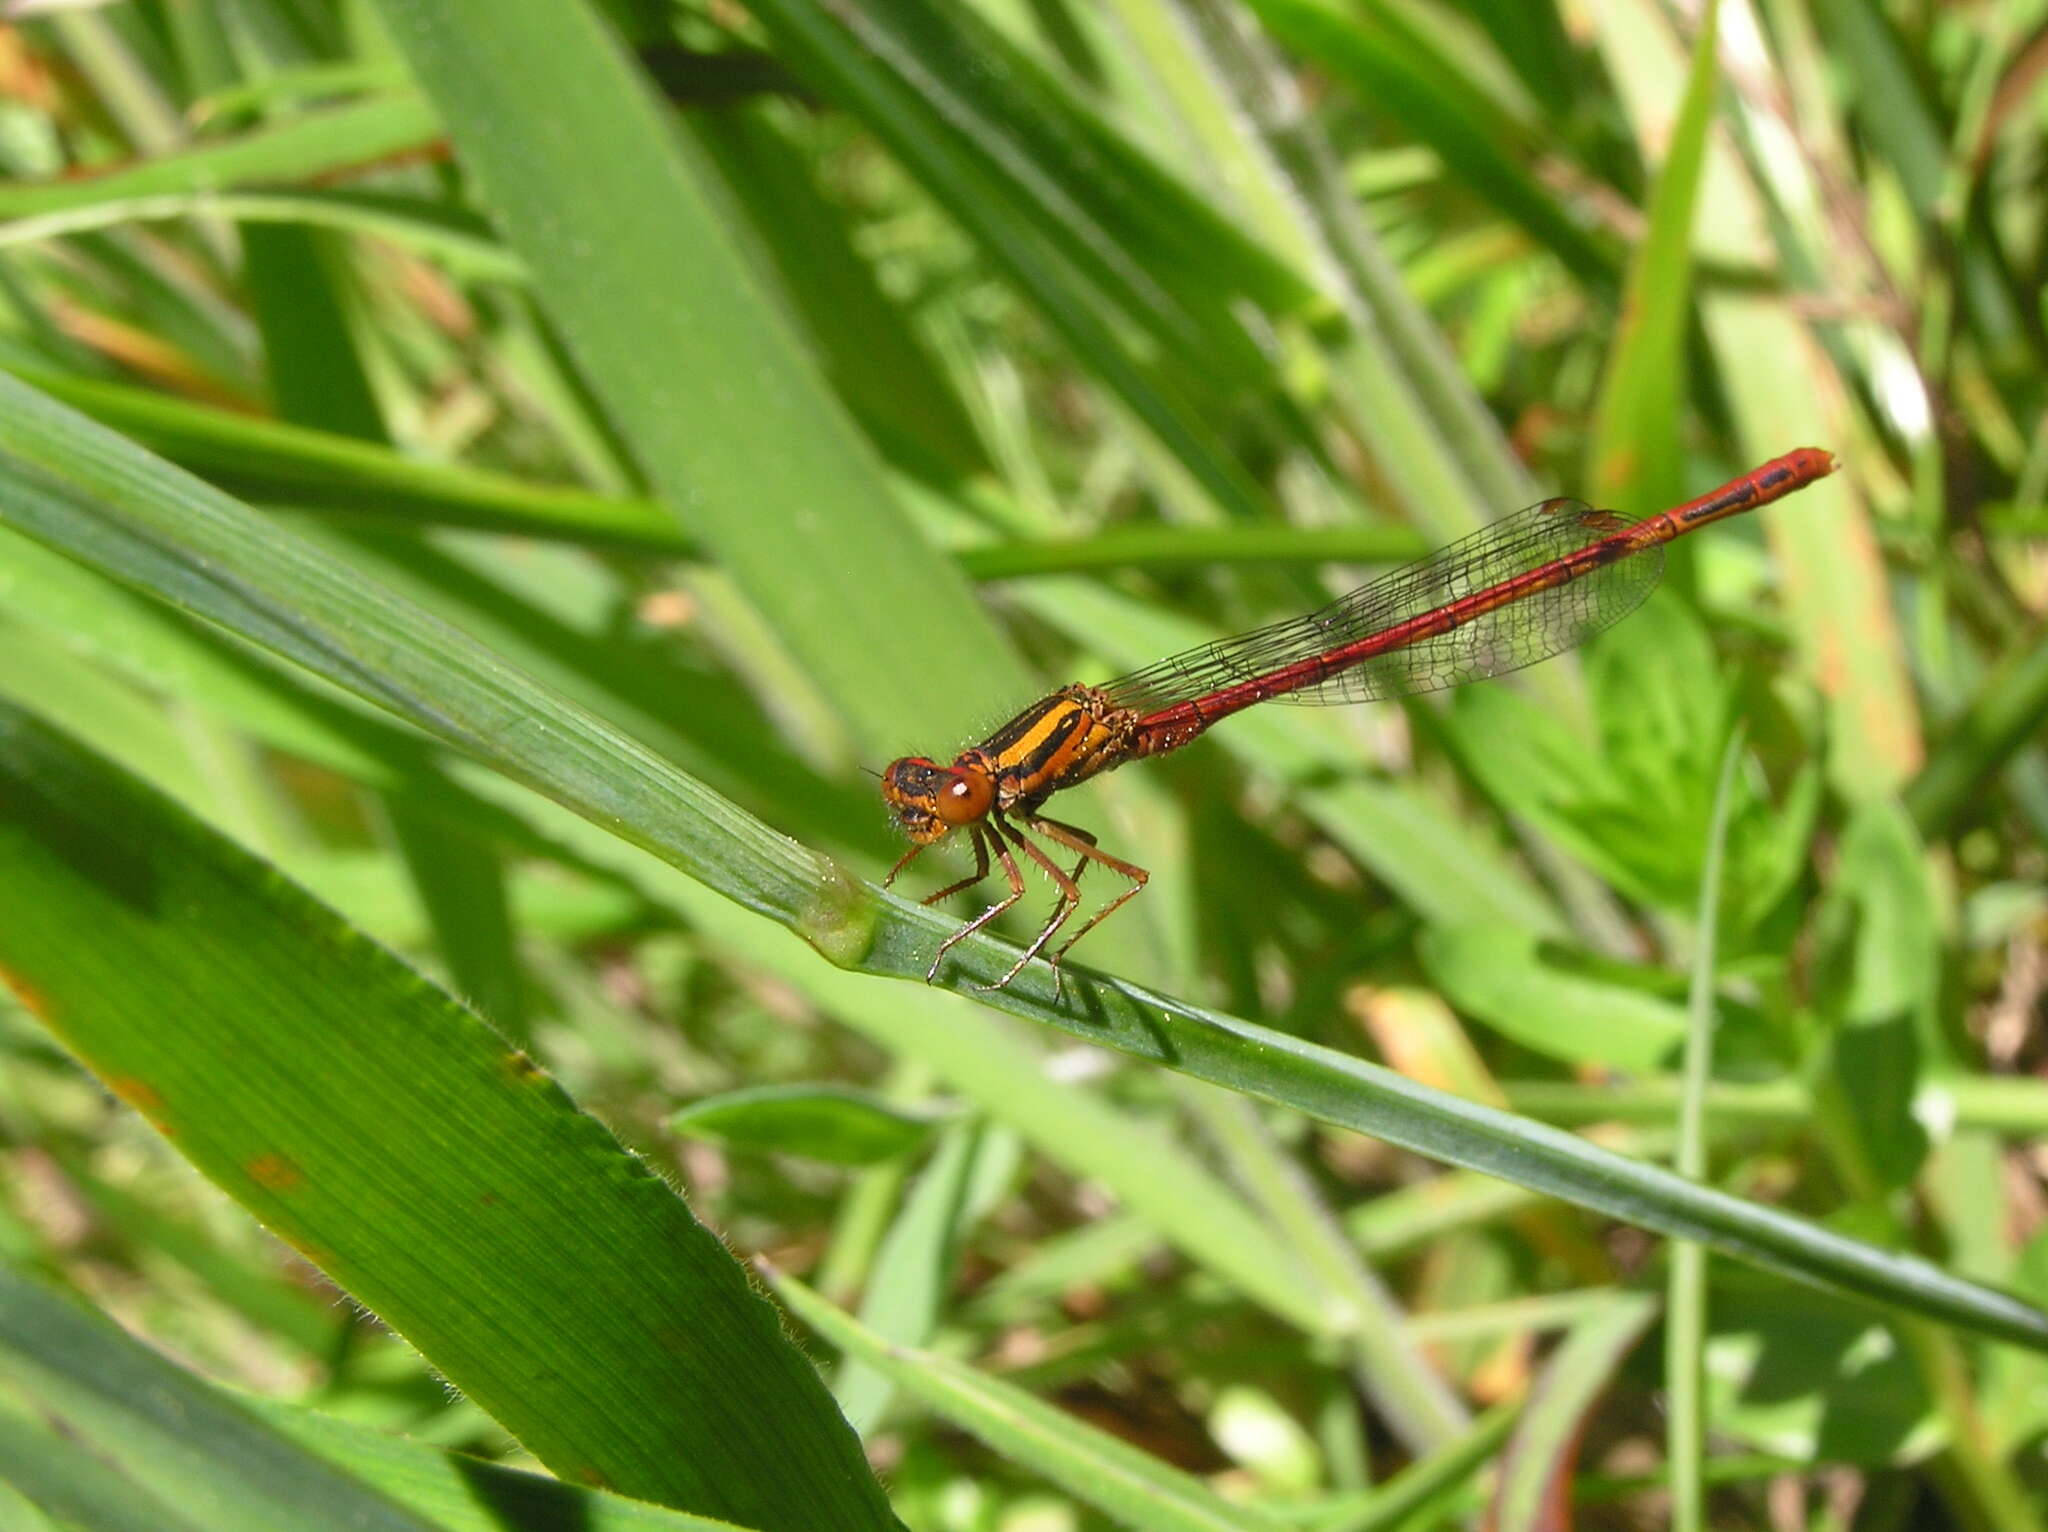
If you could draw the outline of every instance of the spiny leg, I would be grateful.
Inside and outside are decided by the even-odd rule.
[[[1068,920],[1080,902],[1080,893],[1074,881],[1016,827],[996,816],[991,816],[1000,831],[1042,869],[1060,891],[1059,903],[1051,918],[1016,963],[995,983],[984,988],[997,991],[1007,986],[1042,949],[1046,943]],[[1063,992],[1063,981],[1055,966],[1056,1000]]]
[[[1131,886],[1092,916],[1054,952],[1050,960],[1056,971],[1065,954],[1085,935],[1108,916],[1142,891],[1150,878],[1147,870],[1099,850],[1094,835],[1077,827],[1041,816],[1021,816],[1025,824],[1050,840],[1079,852],[1083,862],[1094,861],[1131,880]]]
[[[882,881],[882,887],[889,888],[901,872],[927,848],[924,844],[912,844],[897,861]]]
[[[935,982],[936,975],[946,953],[951,947],[978,931],[1013,905],[1024,895],[1026,888],[1020,871],[1008,848],[997,834],[978,825],[973,827],[977,837],[978,850],[982,850],[981,837],[985,836],[1002,866],[1010,891],[1008,895],[954,932],[939,945],[926,976],[927,983]]]
[[[983,826],[971,823],[968,827],[976,859],[975,869],[973,873],[920,900],[923,905],[933,905],[983,880],[989,872],[990,862]]]
[[[1045,820],[1042,816],[1019,815],[1026,824],[1055,824],[1069,832],[1084,844],[1083,854],[1078,858],[1069,877],[1077,886],[1084,871],[1092,859],[1092,850],[1097,844],[1097,837],[1090,831],[1058,821]]]

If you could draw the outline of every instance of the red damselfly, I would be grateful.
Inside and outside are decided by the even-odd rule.
[[[922,757],[899,758],[882,773],[882,795],[913,844],[888,875],[890,882],[925,849],[956,829],[966,829],[975,854],[974,872],[925,899],[928,905],[977,884],[999,863],[1009,893],[942,942],[926,976],[934,979],[947,950],[1015,905],[1026,889],[1013,848],[1049,876],[1060,896],[1053,914],[1017,962],[993,987],[1007,986],[1067,923],[1082,902],[1077,880],[1092,861],[1131,882],[1050,954],[1054,968],[1075,943],[1145,886],[1147,871],[1098,848],[1094,834],[1041,813],[1049,797],[1125,763],[1183,747],[1222,719],[1262,701],[1320,704],[1377,700],[1430,692],[1517,670],[1569,649],[1628,614],[1645,598],[1662,571],[1662,545],[1701,526],[1776,501],[1831,473],[1836,465],[1829,453],[1808,447],[1786,454],[1682,506],[1636,521],[1568,499],[1546,500],[1383,576],[1314,612],[1194,648],[1102,685],[1067,685],[1025,710],[947,765]],[[1070,872],[1039,841],[1077,856]]]

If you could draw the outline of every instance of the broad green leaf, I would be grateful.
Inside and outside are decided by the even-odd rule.
[[[166,802],[11,707],[0,714],[0,833],[11,875],[0,885],[0,960],[17,992],[62,1041],[214,1181],[410,1340],[435,1367],[567,1478],[768,1526],[893,1526],[851,1433],[718,1239],[691,1218],[682,1201],[524,1057],[404,966]],[[746,1378],[751,1408],[733,1409],[733,1379]]]
[[[9,1384],[32,1401],[43,1418],[32,1424],[0,1406],[0,1476],[73,1523],[111,1532],[182,1532],[186,1528],[271,1532],[275,1528],[438,1529],[442,1532],[544,1532],[571,1525],[593,1532],[721,1532],[735,1524],[688,1515],[427,1447],[300,1408],[232,1393],[179,1369],[139,1342],[8,1268],[0,1267],[0,1352],[10,1357]]]
[[[111,1322],[38,1285],[10,1266],[0,1266],[0,1346],[10,1383],[68,1428],[56,1443],[31,1444],[27,1422],[0,1409],[0,1460],[8,1477],[66,1521],[90,1515],[92,1525],[148,1526],[136,1516],[175,1507],[169,1525],[249,1532],[285,1525],[332,1531],[423,1532],[432,1524],[274,1433],[232,1401],[122,1334]],[[160,892],[145,879],[124,887],[125,896],[145,900]],[[123,870],[102,860],[91,876],[119,879]],[[68,854],[91,858],[94,848],[74,841]],[[114,1454],[120,1467],[108,1474],[103,1460]],[[15,942],[8,942],[10,967],[20,956]],[[73,1435],[93,1445],[96,1455],[82,1450]],[[102,1479],[87,1470],[97,1456]]]
[[[1930,1415],[1928,1393],[1895,1327],[1855,1306],[1818,1309],[1793,1291],[1743,1278],[1720,1287],[1706,1353],[1706,1378],[1710,1416],[1716,1430],[1745,1443],[1804,1461],[1833,1461],[1870,1466],[1916,1456],[1931,1446],[1938,1427]]]
[[[1452,1004],[1537,1053],[1572,1063],[1599,1064],[1626,1070],[1650,1071],[1669,1061],[1685,1032],[1684,1011],[1673,1003],[1547,962],[1534,934],[1476,925],[1434,927],[1423,936],[1421,951],[1429,976]]]
[[[1877,1188],[1895,1189],[1910,1185],[1930,1149],[1927,1129],[1914,1117],[1920,1075],[1925,1062],[1911,1017],[1903,1012],[1884,1019],[1867,1018],[1848,1024],[1835,1033],[1820,1065],[1824,1076],[1815,1093],[1838,1109],[1846,1129],[1861,1150],[1861,1161]]]

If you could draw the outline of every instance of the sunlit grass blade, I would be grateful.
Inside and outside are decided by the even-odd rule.
[[[1200,1482],[1107,1433],[992,1376],[933,1352],[892,1346],[791,1279],[770,1272],[770,1280],[794,1314],[832,1344],[882,1372],[930,1408],[995,1448],[1009,1461],[1027,1465],[1116,1519],[1119,1524],[1149,1532],[1279,1532],[1280,1522],[1251,1507],[1227,1503]]]
[[[1707,1329],[1707,1251],[1691,1242],[1678,1242],[1671,1251],[1667,1289],[1664,1366],[1668,1401],[1667,1461],[1672,1478],[1672,1525],[1682,1532],[1694,1532],[1707,1524],[1701,1461],[1705,1450],[1704,1348]],[[1706,1090],[1711,1077],[1716,1016],[1714,1000],[1721,900],[1721,870],[1731,796],[1747,742],[1739,726],[1725,748],[1701,882],[1683,1071],[1684,1086],[1674,1170],[1699,1181],[1707,1175]]]
[[[1547,1362],[1542,1376],[1524,1407],[1502,1463],[1488,1521],[1502,1532],[1559,1532],[1571,1525],[1572,1476],[1587,1414],[1601,1395],[1613,1386],[1615,1374],[1657,1313],[1655,1300],[1637,1295],[1620,1298],[1576,1328]]]
[[[287,192],[259,190],[227,191],[204,186],[193,190],[147,192],[130,196],[108,196],[0,222],[0,248],[26,245],[124,225],[193,218],[216,218],[248,224],[287,224],[376,237],[436,261],[453,276],[474,281],[523,285],[527,276],[524,266],[498,244],[481,221],[414,199],[340,189],[312,188]]]
[[[458,154],[509,245],[532,269],[536,295],[658,495],[711,550],[876,756],[898,744],[907,719],[946,737],[965,736],[980,720],[985,697],[1029,694],[1029,681],[963,579],[913,530],[887,487],[877,460],[746,262],[704,158],[686,152],[659,104],[592,8],[565,0],[508,9],[492,0],[385,0],[380,8],[447,124]],[[946,636],[949,685],[929,684],[931,635]]]
[[[1104,195],[1126,194],[1133,174],[1164,188],[1168,179],[1128,149],[1105,156],[1106,130],[1082,128],[1078,107],[1064,105],[1065,121],[1045,109],[1058,95],[1027,61],[1014,59],[992,115],[985,108],[1002,76],[979,75],[965,60],[978,55],[961,34],[973,15],[903,0],[843,19],[804,3],[768,0],[755,13],[774,34],[779,50],[878,135],[1052,326],[1074,353],[1219,505],[1248,516],[1261,508],[1263,493],[1220,447],[1196,408],[1206,387],[1212,404],[1263,380],[1265,365],[1219,293],[1190,293],[1133,262],[1118,236],[1095,217]],[[1256,248],[1203,214],[1191,212],[1180,224],[1196,228],[1210,252]],[[1146,328],[1174,366],[1155,366],[1134,353],[1117,330],[1124,323]],[[1026,79],[1035,81],[1035,103],[1009,99]],[[1211,264],[1206,254],[1186,263],[1192,271]],[[1005,49],[999,38],[982,37],[981,46]],[[1198,207],[1184,190],[1173,189],[1179,202]],[[968,93],[959,87],[975,77],[982,88]]]
[[[1720,76],[1717,59],[1719,0],[1712,0],[1701,15],[1686,92],[1650,201],[1647,231],[1628,268],[1618,333],[1597,403],[1587,483],[1596,504],[1659,507],[1678,504],[1686,494],[1680,449],[1685,377],[1685,351],[1691,307],[1692,227],[1708,134],[1713,123]]]
[[[1189,1105],[1219,1149],[1234,1180],[1247,1188],[1287,1249],[1286,1259],[1309,1274],[1330,1311],[1345,1316],[1339,1330],[1347,1337],[1361,1386],[1406,1447],[1419,1453],[1442,1447],[1469,1426],[1469,1417],[1454,1390],[1404,1329],[1406,1315],[1376,1271],[1360,1260],[1316,1190],[1279,1149],[1249,1102],[1222,1092],[1188,1086]]]
[[[1892,792],[1918,767],[1922,752],[1918,713],[1867,510],[1855,492],[1852,471],[1810,491],[1794,512],[1765,519],[1764,531],[1783,571],[1785,612],[1803,665],[1828,707],[1829,779],[1837,789],[1857,800]],[[1849,433],[1838,401],[1842,383],[1806,322],[1777,295],[1717,289],[1701,292],[1698,309],[1745,457],[1781,452],[1788,441],[1844,442]],[[1598,0],[1588,9],[1617,87],[1641,138],[1663,139],[1683,98],[1684,60],[1666,14],[1644,0]],[[1724,138],[1710,139],[1695,219],[1695,258],[1733,261],[1774,270],[1781,264],[1763,199]]]
[[[1355,1510],[1343,1509],[1316,1521],[1313,1532],[1392,1532],[1409,1524],[1426,1507],[1445,1499],[1478,1473],[1495,1454],[1517,1422],[1522,1407],[1519,1401],[1495,1407],[1470,1425],[1457,1440],[1407,1466],[1381,1486],[1365,1494],[1363,1504]]]
[[[1398,115],[1415,137],[1439,150],[1447,167],[1554,253],[1578,279],[1597,290],[1613,283],[1614,260],[1601,244],[1513,155],[1507,146],[1518,136],[1473,93],[1456,89],[1444,76],[1433,74],[1384,22],[1368,22],[1329,0],[1250,0],[1250,8],[1277,38],[1343,80],[1364,99]]]
[[[362,167],[432,145],[441,131],[431,106],[415,93],[375,96],[347,105],[287,118],[249,133],[213,141],[90,176],[57,182],[0,184],[0,219],[50,218],[66,212],[162,196],[182,198],[259,183],[305,180]],[[38,227],[38,236],[62,226]]]

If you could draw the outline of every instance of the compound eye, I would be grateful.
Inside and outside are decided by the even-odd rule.
[[[947,773],[947,779],[937,794],[934,809],[940,819],[951,827],[978,821],[987,815],[993,803],[993,786],[984,773],[955,769]]]

